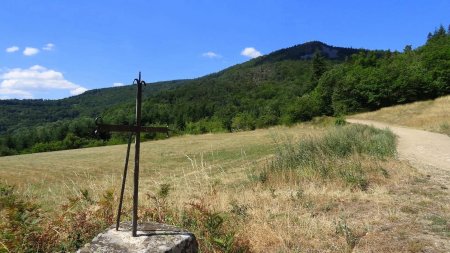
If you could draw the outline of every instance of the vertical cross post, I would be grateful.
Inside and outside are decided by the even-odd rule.
[[[140,132],[155,133],[166,133],[168,137],[169,130],[168,127],[156,127],[142,126],[141,117],[142,93],[142,85],[146,84],[141,78],[141,74],[139,71],[139,79],[134,79],[133,84],[137,83],[136,108],[136,120],[135,125],[115,125],[103,124],[101,121],[101,117],[97,117],[95,121],[96,127],[95,133],[103,137],[107,136],[107,132],[126,132],[130,133],[128,141],[127,151],[124,171],[119,205],[116,226],[116,230],[119,230],[121,212],[122,210],[122,204],[125,187],[130,146],[132,134],[135,134],[135,165],[133,182],[134,180],[133,196],[132,219],[132,236],[137,236],[138,214],[138,203],[139,181],[139,171],[140,149]]]
[[[134,80],[137,84],[136,108],[136,121],[135,144],[135,157],[134,180],[133,199],[132,222],[132,236],[137,237],[137,224],[138,216],[137,218],[138,210],[138,203],[139,171],[140,147],[141,118],[142,84],[145,84],[145,82],[141,80],[141,72],[139,72],[139,78]]]

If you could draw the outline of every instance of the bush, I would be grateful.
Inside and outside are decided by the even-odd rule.
[[[337,116],[335,120],[335,125],[337,126],[341,126],[346,124],[346,121],[344,116],[340,115],[341,116]]]
[[[233,131],[240,131],[245,130],[243,131],[249,130],[253,130],[256,128],[255,121],[255,117],[251,114],[247,112],[242,112],[244,113],[238,113],[232,120],[232,124],[231,126]]]

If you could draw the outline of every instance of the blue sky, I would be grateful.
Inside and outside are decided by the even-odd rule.
[[[242,0],[181,0],[177,1],[163,0],[92,1],[84,0],[72,1],[50,0],[1,0],[0,5],[0,99],[13,98],[33,98],[56,99],[78,94],[86,90],[130,83],[141,70],[146,82],[199,77],[248,60],[261,54],[313,40],[319,40],[332,45],[358,48],[402,50],[407,43],[415,47],[424,44],[427,34],[441,24],[450,25],[450,0],[394,0],[360,1]]]

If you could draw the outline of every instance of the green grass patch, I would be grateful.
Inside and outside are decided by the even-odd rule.
[[[396,150],[396,139],[394,134],[388,130],[380,130],[372,127],[360,125],[346,125],[333,128],[321,136],[305,138],[296,143],[287,140],[278,145],[277,150],[277,154],[269,167],[271,171],[288,170],[295,170],[300,177],[306,178],[339,179],[351,186],[355,186],[363,190],[367,189],[368,184],[367,173],[363,165],[356,157],[372,157],[378,159],[382,159],[395,156]]]

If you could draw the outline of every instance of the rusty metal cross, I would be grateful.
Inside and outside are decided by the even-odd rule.
[[[137,84],[136,107],[136,119],[135,125],[110,125],[99,123],[99,118],[96,119],[96,134],[103,134],[109,132],[129,132],[128,144],[125,162],[125,166],[122,181],[122,185],[116,225],[116,230],[119,230],[121,212],[128,165],[131,141],[133,135],[135,135],[135,157],[134,178],[133,199],[132,222],[132,236],[137,236],[137,225],[138,201],[139,171],[140,149],[140,132],[164,133],[168,134],[168,127],[146,127],[141,125],[141,115],[142,93],[142,85],[147,85],[141,78],[141,72],[139,72],[139,79],[134,79],[133,84]]]

